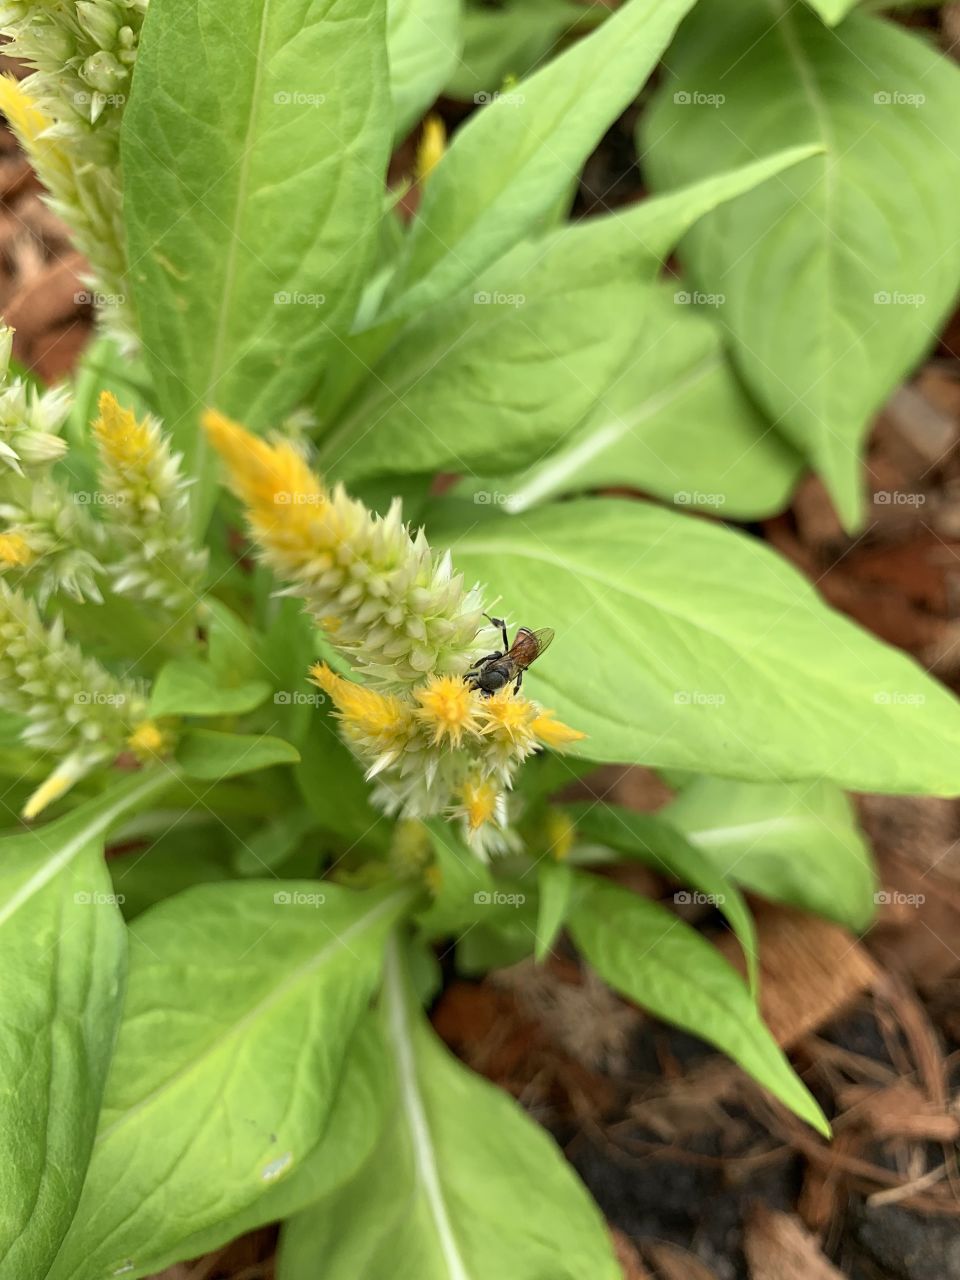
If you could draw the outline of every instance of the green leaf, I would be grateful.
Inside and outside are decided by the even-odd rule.
[[[211,462],[198,427],[199,412],[210,403],[257,429],[277,423],[315,383],[321,354],[332,332],[349,329],[374,251],[391,136],[383,0],[239,0],[226,9],[216,0],[167,0],[149,8],[140,43],[133,91],[123,117],[124,210],[135,296],[146,353],[163,414],[192,475],[208,475]]]
[[[458,64],[462,40],[462,0],[387,0],[387,47],[390,70],[390,88],[394,112],[394,138],[400,142],[437,97]]]
[[[241,714],[251,711],[261,704],[271,692],[270,685],[263,680],[255,679],[232,685],[223,684],[224,674],[212,665],[198,659],[185,658],[168,661],[159,671],[152,689],[150,701],[150,716],[182,715],[211,716]]]
[[[549,252],[561,256],[565,266],[583,272],[602,270],[612,278],[620,271],[639,271],[642,279],[650,279],[650,268],[658,268],[667,258],[679,239],[696,223],[717,208],[758,187],[822,151],[822,147],[812,144],[783,148],[696,181],[677,190],[638,203],[621,212],[564,225],[538,243],[518,249],[504,264],[523,253],[539,258]]]
[[[315,1280],[321,1263],[324,1280],[345,1280],[388,1275],[394,1280],[475,1280],[509,1275],[510,1280],[614,1280],[619,1274],[600,1215],[549,1136],[520,1110],[512,1099],[466,1069],[444,1048],[414,1001],[393,944],[388,952],[382,1001],[384,1048],[392,1063],[394,1097],[376,1153],[343,1194],[292,1219],[283,1230],[277,1280]]]
[[[314,814],[307,808],[293,808],[278,815],[259,827],[245,839],[240,840],[233,850],[232,865],[238,875],[259,875],[277,868],[298,849],[306,836],[319,826]]]
[[[602,27],[473,116],[460,131],[430,178],[395,278],[388,289],[389,310],[408,313],[453,293],[532,231],[557,202],[602,135],[635,96],[666,48],[681,17],[691,6],[693,0],[630,0]]]
[[[566,32],[582,23],[600,22],[613,12],[598,2],[587,7],[572,0],[515,0],[496,8],[477,0],[467,0],[464,18],[464,48],[458,65],[446,86],[446,96],[483,103],[489,102],[494,93],[501,91],[509,95],[516,81],[529,74],[550,56],[555,44]]]
[[[318,825],[344,839],[347,843],[385,847],[390,838],[391,824],[382,812],[374,808],[370,800],[371,789],[364,777],[363,770],[338,734],[334,718],[324,709],[314,710],[308,732],[302,743],[302,760],[294,774],[301,797]]]
[[[136,843],[129,852],[111,855],[107,865],[124,916],[128,921],[156,903],[194,885],[233,879],[230,870],[230,833],[222,819],[204,807],[185,817],[184,812],[170,811],[149,816],[162,818],[165,830],[147,844],[127,827],[118,832],[118,844]],[[195,826],[189,825],[198,812],[206,820]]]
[[[751,990],[756,993],[758,982],[757,938],[751,914],[738,890],[710,859],[675,829],[658,817],[634,812],[621,806],[597,802],[584,802],[569,807],[567,811],[575,823],[578,837],[600,842],[628,856],[637,858],[694,889],[724,916],[738,940],[745,958]]]
[[[761,1018],[747,988],[733,968],[704,938],[663,907],[617,886],[584,873],[579,878],[579,895],[569,918],[569,928],[579,949],[604,982],[658,1017],[691,1032],[722,1050],[790,1109],[827,1137],[830,1128],[821,1110],[792,1069]]]
[[[188,731],[180,741],[177,751],[177,761],[186,777],[213,781],[281,764],[297,764],[300,759],[299,752],[287,741],[266,735],[241,735],[199,729]]]
[[[431,309],[405,330],[365,383],[319,451],[319,466],[352,482],[357,476],[449,470],[487,474],[537,458],[588,411],[627,357],[631,344],[630,328],[608,325],[610,311],[626,314],[642,311],[646,296],[638,283],[601,277],[584,262],[576,274],[554,253],[528,266],[529,252],[522,248],[476,291]]]
[[[233,687],[266,674],[259,656],[261,641],[248,624],[231,609],[220,601],[208,596],[202,603],[203,616],[207,627],[207,647],[209,663],[220,684]]]
[[[686,834],[719,871],[760,895],[804,908],[858,931],[867,927],[874,913],[877,882],[872,856],[856,822],[852,804],[840,789],[825,780],[796,783],[746,783],[700,776],[687,784],[660,816]]]
[[[566,864],[546,859],[538,867],[539,900],[536,931],[535,958],[541,964],[549,955],[565,922],[574,885],[573,870]]]
[[[859,0],[806,0],[810,5],[829,26],[834,26],[839,22],[858,4]]]
[[[847,526],[857,525],[862,513],[861,444],[873,414],[931,343],[956,296],[960,273],[960,247],[955,228],[960,166],[953,123],[960,115],[960,70],[931,45],[884,21],[855,13],[834,32],[806,7],[783,0],[745,0],[733,10],[721,0],[699,3],[670,52],[668,75],[644,124],[649,171],[658,189],[679,184],[776,146],[816,140],[824,153],[708,217],[689,235],[682,254],[696,289],[724,298],[721,313],[742,372],[763,407],[822,473]],[[737,92],[731,89],[730,67],[735,67]]]
[[[124,815],[148,802],[174,779],[172,774],[161,771],[131,778],[55,822],[0,840],[0,968],[7,977],[0,1021],[0,1273],[15,1280],[44,1280],[76,1208],[92,1144],[103,1087],[119,1020],[126,959],[124,929],[103,858],[104,834]]]
[[[179,1258],[193,1258],[211,1252],[250,1231],[288,1217],[327,1196],[354,1177],[373,1152],[384,1124],[384,1111],[391,1096],[382,1039],[374,1013],[365,1013],[348,1046],[327,1128],[310,1151],[243,1210],[179,1241],[173,1248],[149,1258],[149,1272],[161,1271]]]
[[[960,788],[960,707],[954,697],[909,658],[883,644],[822,603],[811,584],[770,549],[744,534],[637,501],[581,499],[510,517],[449,501],[434,506],[449,513],[430,522],[431,539],[453,547],[458,570],[489,587],[488,601],[518,624],[553,627],[558,634],[549,652],[531,668],[525,688],[589,738],[569,748],[576,755],[760,780],[826,777],[858,790],[955,794]]]
[[[701,507],[731,519],[751,520],[765,517],[784,509],[801,470],[801,458],[765,421],[745,392],[723,349],[721,328],[706,311],[676,300],[691,296],[678,282],[654,287],[644,309],[634,317],[631,358],[578,427],[556,449],[524,471],[489,482],[474,482],[470,489],[500,494],[505,511],[522,512],[555,496],[610,486],[629,486],[684,506]]]
[[[86,1280],[117,1275],[144,1276],[156,1258],[181,1258],[180,1241],[250,1207],[275,1181],[290,1175],[321,1140],[338,1084],[348,1041],[379,979],[385,934],[411,900],[406,891],[355,893],[323,882],[270,880],[201,886],[148,910],[130,926],[130,968],[126,1003],[93,1154],[78,1212],[48,1280]]]
[[[810,148],[792,148],[659,199],[646,201],[627,212],[566,227],[534,244],[521,244],[483,275],[475,292],[447,301],[407,327],[374,370],[320,448],[319,466],[348,479],[365,474],[449,470],[484,475],[537,460],[580,422],[634,356],[640,332],[650,337],[663,318],[647,316],[660,295],[652,283],[663,258],[697,218],[810,155]],[[610,313],[631,317],[631,323],[609,325]]]

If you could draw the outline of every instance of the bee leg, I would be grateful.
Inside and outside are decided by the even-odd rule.
[[[504,652],[508,651],[510,647],[504,619],[493,617],[485,613],[482,615],[487,618],[490,623],[501,630]]]
[[[518,693],[521,687],[523,675],[522,670],[518,675],[514,687],[514,691],[515,695]]]
[[[471,669],[467,673],[468,675],[479,672],[484,667],[493,661],[501,658],[504,656],[500,651],[496,651],[486,655],[477,661]]]

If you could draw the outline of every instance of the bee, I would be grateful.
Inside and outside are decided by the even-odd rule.
[[[534,631],[522,626],[517,631],[512,645],[510,645],[504,620],[484,614],[494,627],[498,627],[502,633],[503,648],[483,657],[464,676],[471,689],[480,690],[486,697],[514,681],[514,694],[519,691],[525,670],[543,653],[553,640],[555,632],[550,627]]]

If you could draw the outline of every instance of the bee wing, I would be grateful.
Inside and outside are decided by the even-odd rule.
[[[552,628],[546,627],[531,633],[536,646],[536,656],[539,657],[549,646],[552,642],[555,636],[555,632]]]
[[[527,628],[520,628],[508,655],[516,662],[521,669],[526,669],[547,648],[554,637],[554,631],[550,628],[533,631]]]

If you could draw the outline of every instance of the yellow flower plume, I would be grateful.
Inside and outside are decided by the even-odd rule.
[[[12,567],[28,567],[36,558],[36,554],[27,541],[22,535],[14,531],[0,534],[0,565]]]
[[[465,733],[476,735],[479,731],[478,715],[480,696],[469,689],[463,679],[457,676],[431,676],[423,686],[414,690],[413,695],[419,705],[416,717],[429,729],[434,745],[448,739],[454,746],[459,746]]]
[[[103,391],[99,399],[100,415],[93,428],[95,438],[103,454],[110,458],[113,464],[125,470],[142,469],[145,463],[151,459],[155,452],[153,437],[147,420],[138,424],[132,411],[121,407],[111,392]]]

